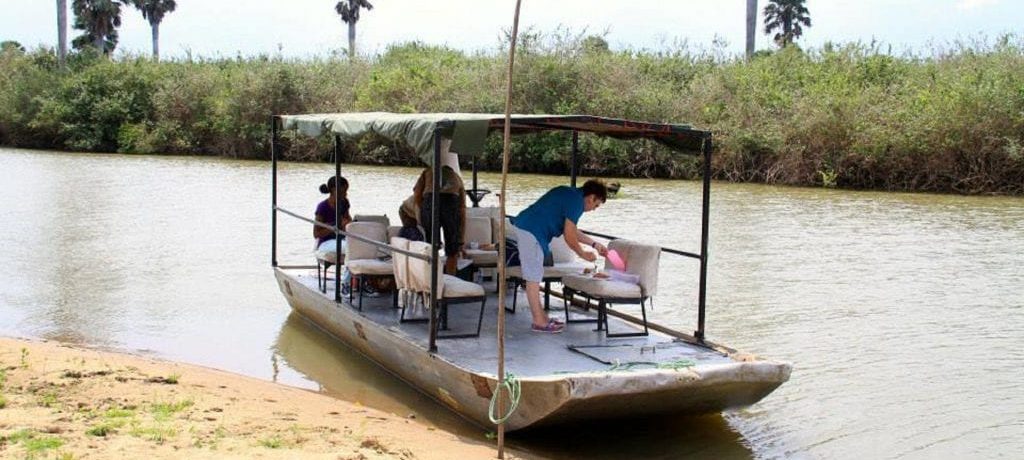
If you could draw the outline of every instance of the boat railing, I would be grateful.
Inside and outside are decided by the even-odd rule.
[[[361,235],[350,233],[343,230],[334,225],[323,223],[298,214],[278,206],[274,206],[274,210],[307,222],[319,227],[331,230],[337,235],[344,235],[345,237],[355,239],[374,246],[381,250],[391,253],[396,252],[411,257],[431,262],[431,256],[412,252],[394,247],[389,244],[374,240]]]
[[[700,260],[701,256],[695,253],[679,250],[666,247],[660,247],[661,251],[677,255],[693,258]],[[623,238],[617,236],[607,235],[591,231],[586,230],[582,230],[582,232],[588,235],[592,236],[596,236],[610,241]]]

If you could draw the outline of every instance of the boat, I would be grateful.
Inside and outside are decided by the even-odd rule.
[[[576,185],[578,156],[577,139],[580,134],[655,141],[680,153],[704,156],[701,248],[693,252],[661,247],[662,253],[694,259],[700,264],[697,329],[692,333],[677,331],[625,312],[629,307],[606,309],[608,331],[595,330],[592,324],[568,324],[563,334],[531,334],[529,313],[506,314],[504,367],[514,373],[519,386],[516,408],[503,423],[507,432],[584,420],[613,419],[665,414],[701,414],[748,406],[761,400],[789,379],[792,367],[788,362],[761,357],[709,341],[705,333],[712,133],[681,124],[650,123],[584,115],[512,115],[509,119],[513,136],[562,130],[571,134],[570,184]],[[495,426],[491,403],[500,384],[508,380],[497,375],[498,346],[496,318],[500,307],[512,303],[509,295],[501,303],[493,289],[487,291],[482,332],[477,336],[441,340],[437,334],[440,321],[437,305],[432,304],[427,322],[404,322],[391,297],[364,298],[361,308],[340,294],[338,277],[324,287],[316,264],[279,264],[277,249],[277,218],[283,215],[317,224],[312,218],[277,205],[277,167],[281,130],[293,130],[308,136],[333,136],[336,152],[340,143],[371,133],[408,144],[428,164],[442,164],[443,154],[451,151],[470,158],[482,151],[486,135],[505,128],[505,115],[454,113],[412,114],[372,113],[277,115],[271,117],[272,208],[271,263],[278,286],[292,309],[348,346],[463,417],[488,430]],[[557,287],[546,286],[554,318],[571,312],[574,318],[595,321],[598,309],[589,300],[563,296]],[[476,308],[447,308],[445,325],[476,323]],[[635,331],[629,337],[608,337],[610,329]],[[365,240],[395,254],[406,254],[386,244]],[[438,264],[438,244],[426,257],[432,264]],[[335,154],[335,174],[341,176],[341,155]],[[362,240],[359,236],[331,226],[336,233]],[[596,237],[614,241],[615,236],[586,232]],[[475,161],[473,189],[477,189]]]

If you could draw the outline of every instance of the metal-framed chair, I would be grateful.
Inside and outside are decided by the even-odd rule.
[[[658,278],[658,267],[661,251],[660,247],[620,239],[609,242],[609,250],[616,250],[626,262],[625,273],[636,276],[638,283],[613,279],[601,279],[585,275],[569,275],[562,279],[567,318],[574,298],[578,295],[585,297],[588,305],[591,299],[598,301],[597,331],[605,330],[606,337],[626,337],[645,336],[649,334],[646,313],[646,302],[656,293]],[[613,333],[609,332],[607,308],[620,304],[639,304],[641,309],[643,332]],[[611,263],[606,260],[606,268],[612,268]]]
[[[388,253],[371,244],[355,238],[348,238],[346,260],[345,266],[357,281],[359,291],[357,309],[362,310],[364,288],[371,278],[390,277],[394,275],[392,262]],[[356,221],[348,224],[346,231],[350,234],[364,237],[371,240],[386,243],[387,228],[383,223],[366,221],[360,222]],[[353,303],[354,289],[349,290],[349,304]]]
[[[437,326],[438,330],[448,330],[448,310],[451,305],[480,302],[480,308],[475,332],[471,333],[447,334],[437,334],[438,339],[479,337],[483,315],[486,304],[486,295],[483,287],[478,284],[463,280],[453,276],[443,274],[442,264],[438,264],[437,304],[439,308]],[[424,305],[431,305],[430,296],[431,264],[423,259],[408,257],[409,280],[412,288],[420,294],[424,300]],[[430,243],[422,242],[409,242],[409,252],[428,256],[432,253]],[[403,308],[400,321],[407,322],[415,319],[405,318],[405,308]]]

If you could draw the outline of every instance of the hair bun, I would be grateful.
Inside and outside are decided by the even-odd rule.
[[[319,187],[319,191],[324,194],[329,193],[329,189],[327,185],[328,184],[321,184]]]

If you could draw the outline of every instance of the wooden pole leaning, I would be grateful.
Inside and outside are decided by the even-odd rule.
[[[509,166],[511,127],[511,101],[512,97],[514,61],[517,39],[521,0],[517,0],[516,4],[510,43],[509,59],[506,83],[506,97],[503,142],[501,192],[499,199],[500,214],[499,225],[499,258],[498,262],[499,280],[499,299],[497,335],[498,343],[498,380],[499,384],[496,388],[499,414],[504,414],[505,406],[500,384],[505,380],[505,357],[504,353],[505,337],[505,304],[507,283],[506,278],[506,227],[505,223],[507,178]],[[505,427],[503,419],[498,425],[497,431],[498,459],[504,459],[504,449]]]

